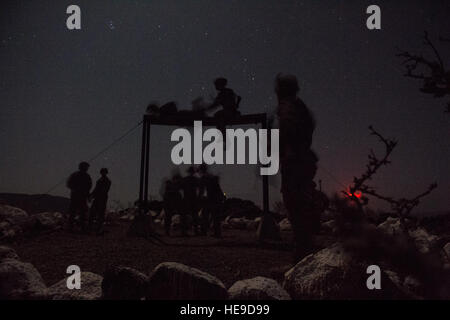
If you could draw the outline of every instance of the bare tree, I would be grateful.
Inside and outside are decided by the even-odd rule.
[[[427,32],[424,32],[423,40],[426,47],[430,48],[433,53],[433,58],[428,58],[420,54],[414,54],[407,51],[402,51],[396,55],[404,59],[403,64],[406,68],[405,77],[416,79],[422,81],[422,86],[420,89],[423,93],[432,95],[436,98],[441,98],[447,95],[450,95],[450,71],[446,69],[444,61],[436,47],[430,39]],[[440,37],[439,42],[450,42],[450,39]],[[445,112],[450,113],[450,103],[448,101]]]
[[[389,157],[398,143],[394,140],[388,139],[384,137],[371,126],[368,127],[372,135],[376,136],[384,145],[385,149],[383,156],[379,158],[372,149],[368,156],[369,161],[366,167],[366,171],[358,177],[354,177],[353,184],[349,189],[342,192],[345,194],[356,203],[361,213],[370,200],[367,196],[371,196],[389,203],[394,214],[395,214],[401,219],[402,223],[407,216],[408,217],[414,208],[419,205],[421,199],[432,192],[437,187],[436,183],[431,184],[426,191],[423,192],[412,198],[400,198],[396,199],[392,197],[380,194],[376,189],[368,184],[368,183],[381,167],[389,164],[390,162]]]

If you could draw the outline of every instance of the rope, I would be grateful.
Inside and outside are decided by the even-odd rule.
[[[92,162],[94,161],[101,155],[107,151],[127,136],[131,133],[142,124],[143,121],[140,121],[139,123],[135,125],[113,141],[113,142],[108,145],[96,154],[89,159],[88,162]],[[48,194],[66,181],[66,178],[63,178],[56,184],[47,190],[43,195]]]
[[[345,185],[338,179],[329,171],[322,166],[320,165],[317,166],[322,170],[330,177],[339,185],[345,189],[343,190],[347,190],[348,186]]]

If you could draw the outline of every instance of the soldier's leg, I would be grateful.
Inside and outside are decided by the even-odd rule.
[[[82,232],[86,232],[87,231],[86,224],[86,216],[89,209],[87,205],[87,201],[86,199],[82,199],[84,200],[80,201],[79,210],[79,224],[82,231]]]
[[[190,212],[185,209],[180,213],[180,224],[181,232],[182,236],[186,236],[187,234],[187,227],[188,229],[187,222],[187,217],[189,213]]]
[[[213,227],[214,231],[214,236],[217,237],[221,237],[221,224],[222,214],[221,210],[222,208],[220,203],[218,203],[214,205],[214,210],[212,210]]]
[[[170,231],[172,219],[172,214],[173,216],[172,209],[168,207],[166,208],[164,208],[165,214],[164,218],[164,222],[165,232],[168,237],[170,235]]]
[[[283,201],[288,213],[288,217],[291,224],[294,238],[294,258],[299,259],[303,257],[309,249],[310,245],[309,232],[307,229],[305,224],[303,199],[299,195],[300,190],[296,188],[288,189],[283,192]]]
[[[103,226],[105,217],[106,209],[106,200],[99,200],[96,204],[96,222],[95,224],[96,226],[95,230],[97,234],[101,234],[103,230]]]
[[[89,211],[88,228],[91,230],[93,228],[94,224],[94,220],[98,220],[97,215],[96,201],[94,200]]]
[[[193,230],[195,235],[198,235],[199,233],[199,219],[197,207],[194,203],[191,210],[192,222]]]
[[[76,213],[76,207],[75,200],[72,198],[71,197],[69,208],[69,212],[68,227],[69,231],[72,231],[74,226]]]
[[[210,209],[208,204],[206,203],[205,203],[202,209],[201,229],[201,233],[202,235],[206,235],[208,230],[209,224]]]

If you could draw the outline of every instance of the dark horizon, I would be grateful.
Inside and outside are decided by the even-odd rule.
[[[420,82],[405,78],[397,48],[432,55],[421,39],[425,29],[446,58],[450,55],[450,46],[439,42],[439,36],[450,37],[450,3],[443,1],[415,1],[377,2],[382,9],[382,30],[370,31],[365,27],[367,1],[356,2],[308,1],[254,1],[201,2],[132,2],[76,1],[82,11],[82,30],[68,31],[65,25],[67,3],[10,1],[2,3],[0,13],[0,70],[1,74],[0,144],[3,154],[0,167],[0,192],[41,194],[76,170],[78,163],[91,157],[140,121],[150,101],[177,101],[179,109],[187,109],[196,97],[202,96],[208,101],[215,93],[213,79],[221,75],[229,79],[229,86],[242,96],[241,113],[273,113],[277,104],[272,84],[278,72],[292,73],[298,77],[301,87],[300,96],[314,113],[318,124],[312,146],[319,156],[319,170],[315,181],[322,180],[323,189],[330,195],[350,185],[354,176],[363,173],[369,149],[382,152],[382,147],[367,129],[370,124],[386,136],[398,140],[398,145],[391,158],[392,164],[380,170],[373,182],[384,194],[400,197],[415,196],[435,181],[439,187],[423,200],[416,212],[449,210],[450,171],[447,166],[450,158],[450,116],[444,113],[445,99],[435,99],[420,92]],[[132,202],[138,198],[141,129],[138,129],[91,164],[89,173],[96,181],[100,167],[108,167],[113,183],[109,201]],[[250,199],[261,205],[261,182],[253,166],[230,165],[213,168],[221,176],[224,191],[232,197]],[[172,127],[155,130],[152,126],[152,151],[149,194],[159,197],[160,182],[174,167],[170,159]],[[270,193],[271,204],[280,199],[279,177],[271,182]],[[50,193],[67,197],[69,192],[64,183]]]

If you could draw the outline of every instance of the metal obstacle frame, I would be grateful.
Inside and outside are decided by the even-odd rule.
[[[144,115],[142,125],[142,135],[141,156],[140,177],[139,204],[146,210],[149,198],[148,193],[150,162],[150,131],[151,125],[159,125],[185,127],[193,127],[195,121],[202,121],[202,126],[223,126],[260,124],[262,129],[267,129],[267,117],[265,112],[258,114],[253,114],[241,115],[225,119],[221,119],[214,117],[199,117],[195,115]],[[262,175],[263,202],[262,204],[263,210],[263,215],[266,216],[269,212],[269,200],[268,175]],[[267,138],[267,144],[269,144],[270,138]],[[267,150],[271,151],[268,145]]]

